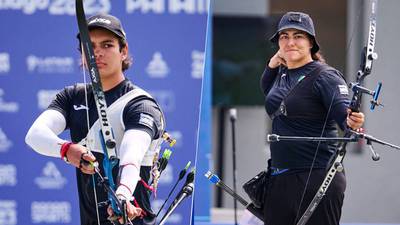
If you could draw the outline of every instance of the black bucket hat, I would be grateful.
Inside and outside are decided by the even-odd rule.
[[[278,26],[278,30],[276,32],[269,40],[274,43],[278,43],[279,33],[282,31],[286,29],[290,29],[291,28],[303,31],[309,34],[313,40],[313,46],[311,49],[311,53],[315,53],[319,51],[319,46],[316,40],[315,35],[315,31],[313,22],[310,16],[307,14],[300,12],[287,12],[281,19]]]

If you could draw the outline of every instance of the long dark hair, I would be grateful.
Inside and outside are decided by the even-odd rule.
[[[320,50],[318,52],[314,53],[311,54],[312,59],[323,63],[326,63],[326,61],[322,54]]]
[[[312,52],[311,50],[311,55],[312,59],[323,63],[326,63],[326,61],[323,55],[322,54],[320,49],[316,52]],[[317,41],[315,41],[315,37],[307,33],[306,33],[312,45],[315,45],[313,44]]]

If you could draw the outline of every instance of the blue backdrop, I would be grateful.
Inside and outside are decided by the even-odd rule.
[[[83,76],[79,66],[79,52],[77,51],[75,5],[73,0],[53,0],[11,1],[5,0],[0,2],[1,33],[0,38],[0,225],[28,224],[79,224],[79,214],[74,169],[59,159],[41,156],[27,147],[24,141],[24,136],[34,120],[47,106],[57,92],[65,86],[78,82],[83,82]],[[123,1],[99,0],[85,0],[85,10],[87,15],[102,12],[113,14],[120,18],[127,33],[130,51],[134,60],[133,67],[126,72],[128,78],[151,93],[160,103],[166,115],[167,129],[177,141],[170,163],[160,182],[158,198],[153,201],[155,210],[160,206],[180,171],[190,159],[193,163],[195,156],[201,85],[203,72],[207,14],[208,0],[127,0]],[[191,211],[191,201],[186,200],[171,217],[168,224],[189,225]],[[69,134],[63,134],[66,139]]]

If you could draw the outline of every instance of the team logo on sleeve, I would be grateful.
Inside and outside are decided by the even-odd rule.
[[[147,114],[143,113],[141,113],[140,116],[140,118],[138,123],[142,125],[144,125],[150,128],[152,128],[154,125],[154,118]]]
[[[348,95],[349,94],[348,89],[346,85],[338,85],[339,90],[340,94],[344,95]]]

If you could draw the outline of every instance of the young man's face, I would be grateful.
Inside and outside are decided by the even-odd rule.
[[[112,78],[122,74],[122,61],[127,58],[128,51],[128,47],[126,46],[120,50],[118,39],[113,33],[107,30],[103,29],[92,29],[89,33],[93,48],[96,59],[96,63],[98,67],[101,79],[104,80]]]

